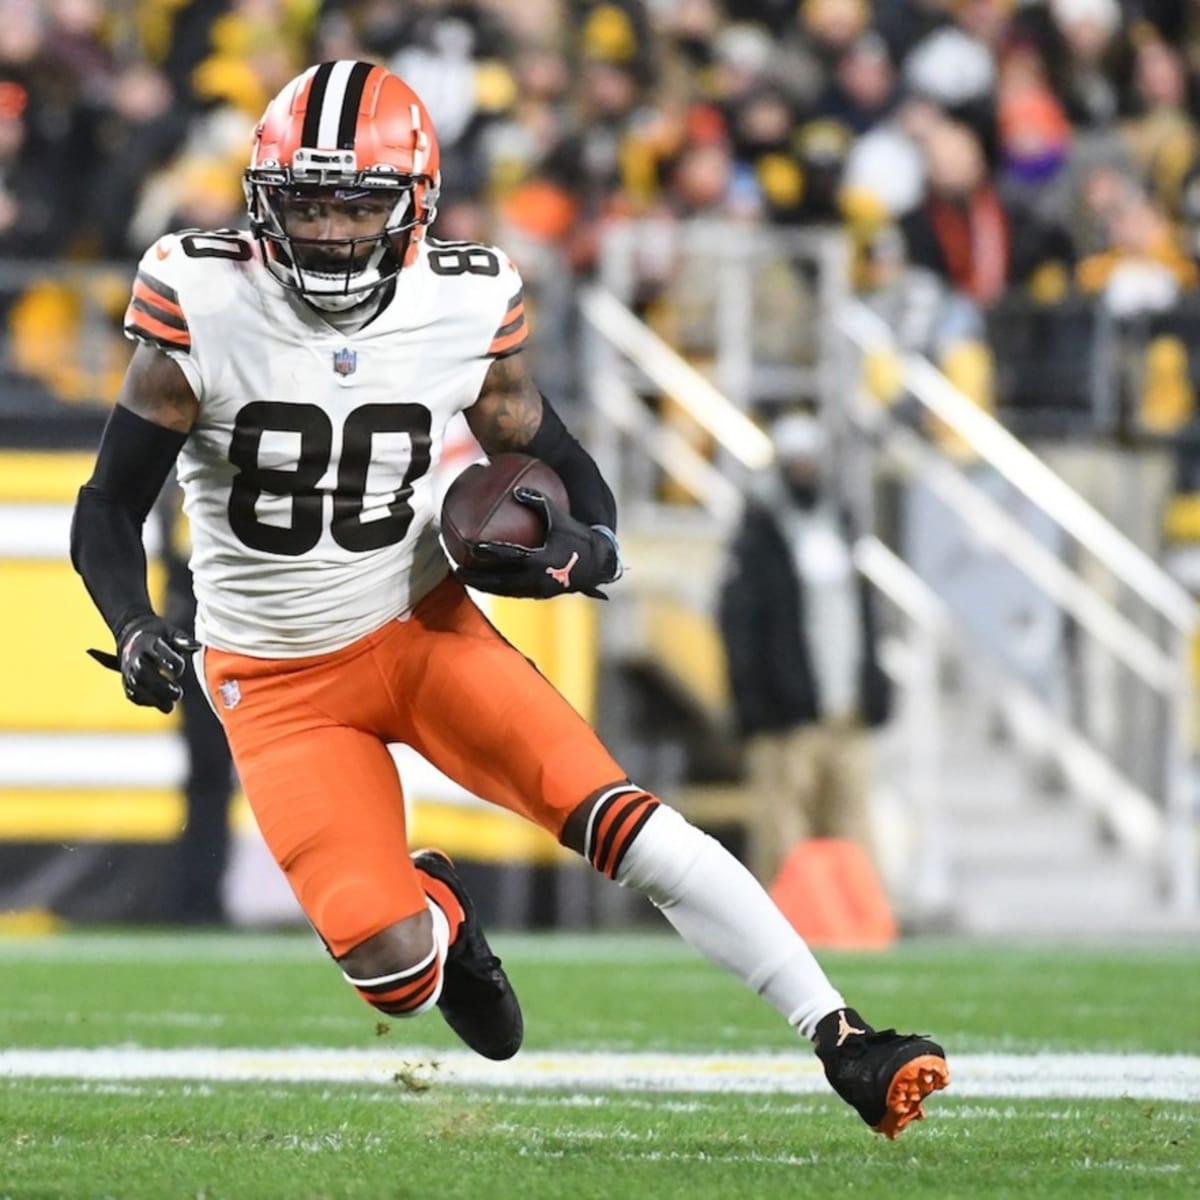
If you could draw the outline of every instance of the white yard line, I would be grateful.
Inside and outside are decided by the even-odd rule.
[[[381,1084],[392,1082],[414,1089],[445,1085],[501,1089],[567,1089],[586,1092],[714,1092],[826,1094],[829,1088],[816,1061],[789,1055],[719,1055],[526,1052],[506,1063],[493,1063],[466,1052],[413,1047],[403,1052],[361,1052],[321,1048],[152,1050],[125,1046],[110,1049],[0,1050],[0,1080],[37,1077],[96,1080],[163,1079],[213,1081],[339,1082]],[[951,1061],[953,1097],[967,1098],[1119,1098],[1200,1102],[1200,1056],[1071,1054],[957,1056]]]
[[[0,964],[29,962],[74,963],[95,961],[109,963],[249,961],[323,962],[324,953],[317,938],[304,926],[291,932],[273,933],[251,930],[181,935],[176,932],[118,932],[70,933],[45,937],[0,937]],[[532,934],[503,931],[488,938],[503,956],[523,963],[610,963],[615,967],[628,963],[692,963],[706,970],[706,964],[682,941],[670,933],[589,933],[578,935]],[[0,734],[0,764],[6,752],[5,737]]]

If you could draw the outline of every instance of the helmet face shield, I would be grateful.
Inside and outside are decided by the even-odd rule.
[[[437,142],[422,104],[407,85],[383,68],[364,63],[324,63],[291,81],[272,102],[256,132],[254,150],[244,181],[251,226],[262,247],[264,263],[279,282],[319,307],[338,309],[358,304],[394,277],[410,258],[436,212],[439,179]],[[331,149],[317,144],[328,137],[342,142]]]
[[[364,188],[306,184],[288,185],[250,181],[247,187],[255,231],[271,251],[265,258],[279,281],[319,304],[323,299],[348,297],[357,303],[397,272],[402,264],[412,230],[423,223],[413,212],[413,182],[395,180],[393,186]]]

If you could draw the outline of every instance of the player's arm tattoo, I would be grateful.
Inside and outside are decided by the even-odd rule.
[[[145,343],[139,343],[130,362],[117,401],[146,420],[178,432],[189,433],[198,413],[198,402],[181,368],[168,355]]]
[[[489,454],[521,450],[534,436],[542,422],[542,398],[526,367],[522,352],[495,361],[489,370],[477,401],[465,413],[469,427],[482,448]]]

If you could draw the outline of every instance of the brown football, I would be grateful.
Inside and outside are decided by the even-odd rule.
[[[441,515],[441,535],[447,552],[458,566],[471,567],[489,565],[474,556],[474,547],[483,542],[505,542],[535,549],[543,545],[546,536],[543,521],[538,512],[522,504],[513,497],[514,488],[521,486],[543,493],[555,506],[570,510],[565,487],[555,471],[539,459],[519,453],[500,453],[486,462],[469,465],[450,485],[443,500]]]

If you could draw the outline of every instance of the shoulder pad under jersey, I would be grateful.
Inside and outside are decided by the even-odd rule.
[[[426,260],[431,273],[440,276],[461,276],[464,284],[469,284],[473,300],[488,327],[489,337],[484,353],[487,358],[498,359],[516,353],[524,346],[528,333],[521,275],[509,257],[497,247],[462,241],[445,241],[426,237]]]
[[[146,251],[139,262],[130,300],[124,318],[124,331],[127,337],[155,345],[167,352],[191,352],[191,337],[187,318],[188,296],[195,288],[214,287],[213,274],[235,263],[249,262],[256,252],[250,234],[234,230],[185,230],[161,237]]]

